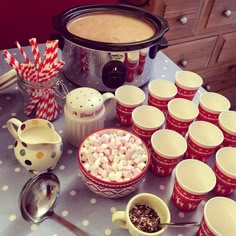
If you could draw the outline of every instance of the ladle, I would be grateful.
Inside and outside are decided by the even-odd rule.
[[[60,216],[54,213],[54,209],[57,203],[60,192],[60,184],[59,180],[56,175],[50,172],[43,172],[42,174],[36,175],[27,181],[22,190],[19,197],[19,201],[21,213],[24,219],[29,222],[34,223],[38,223],[48,218],[50,218],[56,221],[66,227],[72,232],[76,235],[81,236],[90,236],[85,232],[76,226]]]

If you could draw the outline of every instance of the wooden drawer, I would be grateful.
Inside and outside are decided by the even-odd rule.
[[[225,0],[227,1],[219,0],[205,0],[203,8],[201,12],[198,30],[200,34],[201,33],[217,32],[234,30],[236,19],[236,1],[234,0]]]
[[[208,38],[179,44],[173,45],[162,51],[169,57],[179,66],[184,70],[188,70],[195,71],[203,69],[207,67],[209,61],[216,42],[217,37],[210,37],[212,38]]]
[[[211,62],[211,65],[214,64],[220,65],[228,63],[234,63],[236,66],[236,52],[235,54],[236,46],[236,32],[233,33],[225,34],[219,37],[218,41],[213,54]]]
[[[213,92],[217,92],[225,96],[230,100],[231,104],[231,109],[235,109],[236,107],[236,79],[235,81],[236,66],[230,65],[228,66],[221,66],[212,68],[205,71],[199,72],[199,74],[203,79],[203,88],[209,91]]]
[[[193,36],[195,34],[195,30],[197,23],[200,10],[203,4],[203,0],[177,0],[179,1],[173,0],[149,0],[149,3],[142,7],[145,9],[155,14],[163,16],[169,23],[170,29],[165,35],[168,40],[178,39],[181,38]],[[143,2],[137,0],[136,3],[139,2],[140,4]],[[135,2],[133,1],[127,1],[130,2]]]

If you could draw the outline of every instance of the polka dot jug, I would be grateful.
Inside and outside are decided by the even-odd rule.
[[[114,94],[107,92],[103,94],[92,88],[86,87],[82,87],[73,90],[67,95],[66,99],[66,103],[64,107],[64,115],[65,121],[64,130],[65,136],[69,143],[77,147],[83,139],[91,133],[97,130],[104,128],[104,121],[106,116],[112,111],[115,106],[116,100]]]
[[[54,169],[61,156],[62,152],[63,146],[62,140],[59,134],[54,130],[54,126],[48,121],[44,119],[34,119],[28,120],[22,123],[21,121],[15,118],[12,118],[7,121],[7,128],[9,132],[15,139],[14,152],[16,157],[20,164],[26,168],[27,170],[36,174]]]

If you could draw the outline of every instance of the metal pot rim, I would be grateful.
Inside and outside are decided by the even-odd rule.
[[[128,5],[122,4],[90,4],[92,5],[87,5],[76,7],[69,9],[54,17],[53,22],[54,27],[62,36],[64,38],[71,42],[80,46],[96,50],[109,51],[131,51],[149,47],[157,43],[169,29],[168,23],[163,17],[155,15],[143,9],[136,7]],[[150,38],[138,42],[124,43],[118,43],[100,42],[87,39],[74,35],[67,30],[67,24],[72,20],[84,14],[99,12],[102,11],[115,11],[132,15],[139,18],[142,18],[151,23],[156,30],[155,34]]]

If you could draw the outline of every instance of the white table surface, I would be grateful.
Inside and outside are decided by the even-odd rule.
[[[128,232],[112,224],[111,219],[112,212],[119,210],[124,210],[127,203],[131,197],[138,193],[145,192],[149,192],[157,195],[164,199],[170,208],[172,221],[200,221],[202,216],[204,205],[208,199],[216,195],[210,192],[200,204],[196,211],[187,213],[178,211],[170,200],[173,186],[174,171],[170,177],[157,177],[149,170],[144,181],[135,192],[123,198],[117,199],[109,199],[103,198],[91,192],[83,182],[79,173],[77,158],[77,149],[67,143],[63,136],[63,115],[58,119],[52,122],[63,139],[64,150],[61,159],[53,171],[59,178],[61,185],[61,194],[55,212],[85,230],[92,236],[128,236]],[[22,121],[27,119],[23,112],[23,100],[16,84],[0,92],[0,187],[0,235],[3,236],[69,236],[73,234],[64,227],[49,219],[37,225],[26,222],[22,217],[19,209],[18,202],[19,194],[26,181],[33,176],[21,166],[15,158],[13,148],[14,140],[7,130],[6,125],[7,120],[14,117]],[[176,71],[181,70],[172,61],[161,52],[159,52],[156,57],[152,79],[165,79],[173,81]],[[168,228],[165,234],[167,236],[190,236],[196,234],[197,228]],[[1,52],[0,57],[0,75],[11,69],[4,61]],[[107,127],[116,126],[115,112],[109,116],[105,125]],[[205,91],[200,88],[194,100],[197,104],[200,95]],[[9,51],[18,58],[19,54],[18,49],[12,49]],[[67,81],[69,90],[76,87]],[[147,93],[147,83],[143,88]],[[215,160],[212,156],[209,165]],[[231,197],[236,200],[235,192]],[[40,45],[41,48],[45,46]]]

